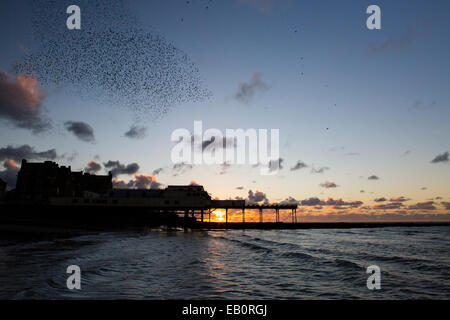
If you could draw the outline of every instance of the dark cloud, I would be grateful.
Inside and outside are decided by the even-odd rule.
[[[436,156],[432,161],[431,159],[431,163],[433,163],[448,162],[449,160],[449,152],[444,152],[443,154]]]
[[[300,170],[300,169],[308,167],[306,164],[299,160],[290,170],[293,171]]]
[[[394,209],[398,209],[403,207],[403,204],[400,202],[390,202],[392,203],[384,204],[377,204],[373,206],[373,208],[378,209],[385,210]]]
[[[331,181],[327,181],[319,185],[320,186],[328,189],[329,188],[335,188],[339,186],[335,183]]]
[[[127,184],[125,181],[117,179],[113,180],[113,184],[114,188],[125,189],[160,189],[164,188],[164,184],[160,183],[156,180],[156,177],[144,174],[136,174],[134,175],[135,179],[134,180],[130,180]]]
[[[155,177],[148,175],[142,174],[140,175],[135,175],[135,188],[140,189],[159,189],[160,184],[159,183],[155,185],[156,179]]]
[[[152,173],[153,175],[157,175],[161,174],[164,170],[164,168],[157,168],[159,169],[155,169]]]
[[[242,190],[245,188],[242,186],[240,186],[235,188],[238,190]]]
[[[136,126],[132,126],[125,134],[125,137],[132,139],[142,139],[146,137],[147,133],[147,128],[143,127]]]
[[[372,175],[368,177],[368,180],[379,180],[379,177],[375,175]]]
[[[375,202],[383,202],[387,201],[387,199],[383,197],[379,198],[374,199]]]
[[[192,169],[193,167],[193,165],[182,162],[180,163],[178,163],[174,164],[172,169],[173,171],[173,176],[178,176],[176,175],[182,174]]]
[[[110,169],[111,173],[112,173],[113,177],[116,177],[123,174],[130,175],[137,173],[140,167],[137,163],[133,163],[126,165],[122,164],[118,161],[111,161],[111,160],[106,163],[103,164],[106,169]]]
[[[237,140],[235,137],[231,137],[227,138],[228,137],[223,137],[221,141],[214,145],[214,148],[210,148],[212,152],[215,148],[220,148],[225,149],[229,147],[234,148],[238,147],[237,146]],[[211,137],[211,139],[209,140],[203,140],[202,143],[202,151],[203,151],[210,145],[215,142],[215,137]],[[192,136],[191,142],[193,146],[194,140],[194,135],[192,135]],[[199,138],[198,141],[202,141],[202,138]]]
[[[320,199],[316,197],[311,197],[311,198],[303,200],[300,202],[302,206],[316,206],[321,204],[322,203]]]
[[[94,161],[89,161],[85,169],[84,170],[86,173],[95,174],[101,170],[102,168],[101,164],[98,163]]]
[[[303,200],[299,202],[302,206],[331,206],[337,208],[355,208],[359,207],[364,204],[363,203],[362,201],[345,201],[341,199],[337,199],[329,198],[326,200],[320,200],[319,198],[315,197],[311,197],[311,198]]]
[[[235,95],[235,99],[240,102],[246,104],[250,103],[254,99],[257,94],[267,91],[270,87],[269,85],[262,81],[262,75],[259,73],[253,73],[250,78],[250,80],[248,83],[244,82],[239,84],[238,92]]]
[[[22,159],[31,160],[55,160],[58,156],[55,149],[50,149],[46,151],[38,152],[32,147],[28,145],[24,145],[17,147],[11,146],[13,145],[9,145],[5,148],[0,148],[0,160],[11,159],[17,162],[21,162]]]
[[[10,189],[15,187],[16,186],[17,174],[20,168],[18,164],[15,161],[11,160],[5,160],[3,164],[3,167],[7,170],[1,171],[0,172],[0,179],[7,183],[7,187]]]
[[[83,122],[79,122],[67,121],[64,125],[68,131],[73,133],[76,137],[83,141],[87,142],[91,142],[95,141],[94,132],[93,128],[88,124]]]
[[[351,202],[344,201],[341,199],[337,199],[329,198],[324,202],[323,201],[322,205],[337,207],[346,207],[355,208],[359,207],[364,203],[361,201],[349,201]]]
[[[422,202],[416,203],[415,205],[411,205],[407,208],[409,209],[414,210],[435,210],[436,208],[434,205],[434,201],[428,201],[424,202]]]
[[[129,181],[131,182],[126,183],[126,182],[122,180],[114,179],[113,182],[113,188],[120,189],[130,189],[134,188],[135,182],[134,180]]]
[[[42,103],[45,97],[44,91],[40,88],[38,81],[35,77],[30,77],[20,74],[15,81],[11,81],[8,74],[4,71],[0,71],[0,117],[16,127],[31,130],[35,133],[40,133],[50,128],[50,121],[43,116],[43,110]]]
[[[445,207],[446,210],[450,210],[450,202],[446,202],[444,201],[440,203]]]
[[[300,201],[299,201],[294,198],[290,196],[279,203],[282,205],[299,205],[300,203]]]
[[[269,201],[265,193],[262,192],[257,190],[254,192],[251,190],[249,190],[248,195],[247,202],[250,204],[258,204],[262,202],[264,204],[268,204],[269,202]]]

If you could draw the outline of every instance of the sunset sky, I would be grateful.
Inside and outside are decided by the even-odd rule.
[[[116,13],[121,1],[99,1],[105,5],[89,6],[86,1],[57,1],[63,9],[52,8],[50,22],[45,13],[37,17],[25,0],[3,0],[0,13],[0,160],[3,166],[0,178],[9,182],[19,169],[21,157],[25,155],[32,161],[52,160],[76,170],[87,170],[102,175],[113,169],[117,186],[159,188],[169,185],[199,183],[214,197],[225,199],[237,197],[260,203],[285,201],[299,204],[298,215],[306,220],[450,220],[450,74],[449,1],[296,1],[292,0],[168,1],[133,0],[129,2],[130,13],[134,14],[139,31],[130,38],[127,60],[119,59],[111,42],[128,33]],[[194,121],[202,121],[205,129],[279,129],[281,169],[277,175],[261,176],[259,168],[248,165],[219,166],[215,165],[174,166],[171,160],[171,133],[181,127],[193,132]],[[76,3],[81,7],[82,30],[67,30],[65,7]],[[372,4],[380,5],[382,30],[368,30],[366,8]],[[158,62],[158,76],[150,82],[143,72],[152,68],[152,61]],[[75,32],[79,47],[66,42]],[[14,67],[17,61],[30,70],[28,74]],[[161,36],[160,40],[146,43],[148,34]],[[175,87],[147,92],[165,85],[163,78]],[[93,69],[78,68],[84,58]],[[37,25],[42,30],[53,30],[36,36]],[[79,56],[74,48],[92,53]],[[118,88],[111,96],[110,89],[115,82]],[[33,56],[43,64],[33,66]],[[85,36],[89,30],[94,30],[92,38]],[[143,88],[133,92],[137,83]]]

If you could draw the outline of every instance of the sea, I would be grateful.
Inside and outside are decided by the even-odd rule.
[[[219,299],[404,299],[450,299],[450,226],[435,227],[395,227],[364,229],[256,230],[222,230],[214,231],[154,230],[140,231],[87,233],[82,235],[41,240],[19,239],[0,239],[0,299],[158,299]],[[67,280],[72,274],[67,272],[68,266],[78,266],[81,274],[80,289],[68,289]],[[367,283],[371,273],[366,269],[370,266],[379,266],[379,289],[369,289]]]

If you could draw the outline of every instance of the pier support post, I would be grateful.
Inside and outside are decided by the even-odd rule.
[[[226,213],[226,223],[228,223],[228,208],[225,209]]]
[[[263,223],[263,209],[261,208],[259,208],[259,219],[260,223]]]
[[[245,223],[245,208],[242,209],[243,219],[243,223]]]
[[[291,216],[292,214],[292,222],[295,223],[294,214],[294,210],[296,209],[292,209]]]
[[[204,220],[204,211],[202,208],[201,213],[201,221],[203,224]]]

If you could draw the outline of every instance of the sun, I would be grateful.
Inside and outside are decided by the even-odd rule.
[[[216,210],[212,211],[212,222],[225,222],[225,214],[226,214],[225,210],[221,209],[214,209]]]

